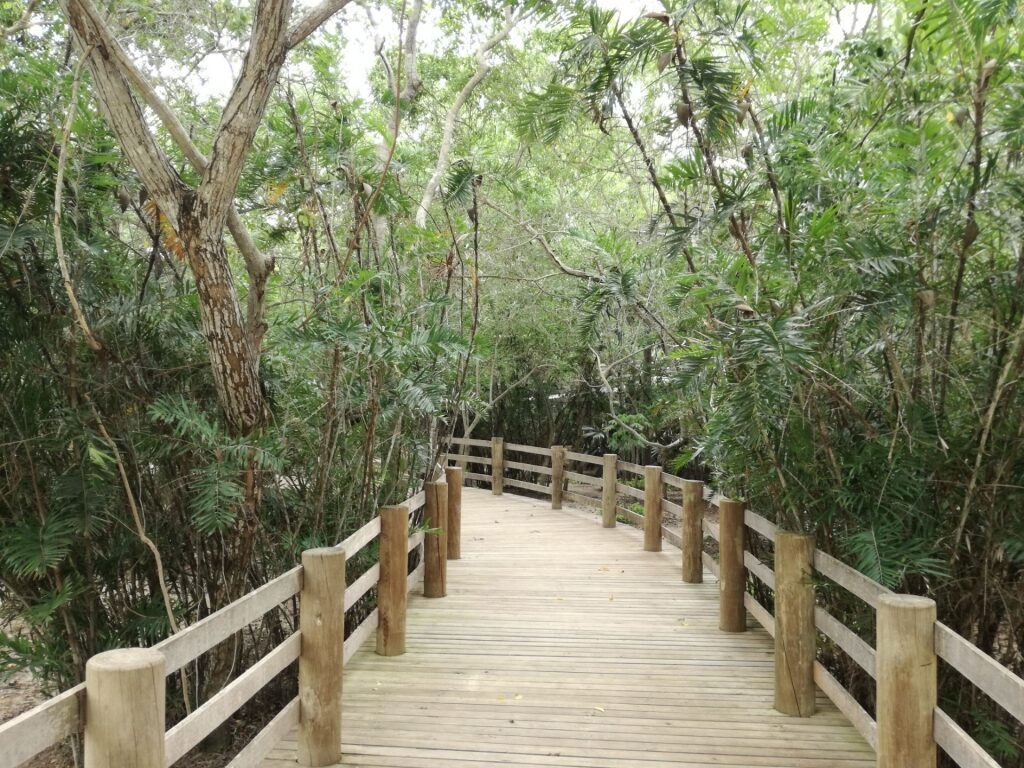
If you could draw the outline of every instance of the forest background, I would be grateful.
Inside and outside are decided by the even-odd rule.
[[[409,495],[432,470],[451,433],[614,453],[705,479],[790,528],[816,532],[819,546],[891,588],[934,596],[942,620],[1019,674],[1024,668],[1024,387],[1024,77],[1017,3],[1012,0],[890,0],[842,5],[826,0],[707,0],[662,4],[403,2],[127,2],[105,10],[86,0],[0,2],[0,450],[0,669],[26,670],[55,691],[80,681],[87,657],[108,647],[149,644],[219,608],[294,563],[303,548],[340,541],[385,503]],[[1024,765],[1021,727],[953,674],[943,675],[943,705],[1006,765]],[[255,652],[256,637],[205,660],[181,706],[208,697]],[[838,652],[825,650],[828,663],[869,707],[871,682]],[[837,607],[845,623],[870,638],[871,615],[854,604]]]

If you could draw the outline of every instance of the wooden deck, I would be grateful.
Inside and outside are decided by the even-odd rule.
[[[407,654],[396,658],[377,657],[370,640],[344,670],[343,765],[405,768],[551,766],[566,768],[655,768],[659,766],[761,766],[777,768],[853,768],[874,766],[874,752],[820,691],[816,716],[806,719],[786,717],[773,711],[773,641],[752,619],[747,634],[719,633],[717,586],[708,573],[702,586],[681,583],[679,550],[667,545],[663,553],[642,552],[642,533],[625,525],[606,531],[591,513],[575,510],[551,511],[547,502],[465,488],[463,508],[462,560],[449,562],[446,599],[409,598]],[[294,733],[273,750],[262,766],[273,768],[296,765]]]

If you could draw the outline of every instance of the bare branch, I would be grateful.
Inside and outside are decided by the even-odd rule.
[[[509,9],[506,13],[505,23],[498,31],[479,46],[475,54],[477,69],[460,91],[447,114],[437,161],[434,171],[426,187],[416,215],[417,226],[421,228],[425,227],[430,206],[439,189],[442,178],[447,169],[450,154],[454,140],[455,125],[460,111],[472,92],[487,75],[491,69],[487,61],[487,54],[507,38],[515,25],[525,17],[525,11],[515,14]]]
[[[287,25],[291,9],[291,0],[260,0],[255,9],[252,35],[239,77],[224,109],[214,141],[207,168],[200,183],[198,194],[200,202],[204,207],[204,226],[208,233],[217,231],[224,226],[244,164],[287,53]]]
[[[415,99],[422,85],[422,81],[419,77],[416,64],[417,50],[417,32],[422,13],[423,0],[414,0],[410,13],[409,20],[404,46],[406,81],[401,93],[401,99]]]
[[[289,30],[286,43],[287,49],[294,48],[314,32],[334,15],[348,5],[352,0],[325,0],[312,9],[304,16]]]
[[[98,102],[111,128],[118,137],[120,145],[153,199],[174,228],[178,229],[178,210],[187,189],[157,144],[131,91],[123,72],[112,56],[110,43],[112,36],[91,0],[60,0],[60,4],[71,25],[74,37],[85,58],[99,96]]]
[[[40,3],[40,0],[30,0],[25,9],[21,17],[11,25],[5,28],[0,28],[0,38],[10,37],[18,33],[27,29],[31,24],[31,17]]]

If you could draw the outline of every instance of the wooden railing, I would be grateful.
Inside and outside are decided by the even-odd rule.
[[[91,768],[167,768],[195,747],[285,669],[298,660],[298,693],[230,762],[228,768],[255,767],[292,728],[299,725],[299,756],[301,765],[329,765],[340,760],[341,691],[343,666],[370,636],[377,632],[377,653],[387,656],[404,654],[406,594],[423,578],[427,596],[444,596],[448,546],[458,548],[459,528],[448,523],[449,506],[457,524],[461,494],[461,470],[451,469],[445,482],[427,484],[424,490],[399,505],[382,509],[380,514],[335,547],[305,551],[299,565],[206,618],[148,649],[117,649],[96,655],[87,662],[85,682],[0,725],[0,768],[15,768],[48,748],[83,734],[85,764]],[[299,629],[165,733],[165,679],[295,596],[299,597]],[[346,587],[345,562],[379,537],[378,562]],[[345,639],[345,613],[376,586],[377,606]],[[425,536],[423,530],[409,534],[409,519],[423,506],[428,527],[445,531],[446,535]],[[409,552],[423,546],[419,565],[409,573]]]
[[[800,716],[812,715],[816,684],[875,749],[880,768],[935,768],[938,747],[961,768],[999,768],[999,764],[939,706],[937,698],[938,658],[964,677],[1019,722],[1024,724],[1024,681],[937,619],[935,603],[927,598],[897,594],[835,558],[817,549],[811,536],[779,531],[775,524],[738,502],[709,492],[702,483],[665,473],[660,466],[643,466],[619,460],[614,454],[595,456],[573,452],[561,446],[541,447],[504,443],[500,437],[489,440],[453,438],[456,451],[447,458],[462,467],[485,468],[486,472],[466,471],[465,479],[487,485],[498,495],[505,486],[551,497],[554,510],[565,500],[600,508],[603,526],[614,527],[617,517],[644,527],[644,548],[658,551],[663,538],[682,550],[682,580],[699,584],[704,567],[719,579],[720,629],[739,633],[746,630],[746,610],[775,639],[775,706],[784,713]],[[876,616],[876,641],[873,647],[814,601],[814,582],[823,576],[873,608]],[[876,683],[876,711],[874,719],[815,656],[819,631],[854,661]],[[774,569],[760,559],[747,547],[749,530],[772,544]],[[754,578],[774,594],[774,614],[760,604],[748,590]],[[681,517],[680,533],[662,525],[663,510]],[[644,504],[642,515],[618,504],[623,495]],[[717,541],[718,561],[704,549],[706,537]],[[680,490],[682,504],[664,497],[664,487]],[[718,522],[705,518],[705,512],[717,507]],[[582,487],[568,491],[569,482]]]

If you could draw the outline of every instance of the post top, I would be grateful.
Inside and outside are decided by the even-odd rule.
[[[345,551],[339,546],[333,547],[323,547],[306,549],[302,553],[303,560],[308,557],[317,558],[345,557]]]
[[[682,483],[684,486],[695,487],[703,487],[703,481],[694,479],[686,479],[682,479]]]
[[[815,535],[799,531],[780,530],[782,529],[776,531],[776,542],[779,538],[793,541],[798,540],[807,540],[814,541],[815,539]]]
[[[929,610],[934,611],[936,606],[935,601],[930,598],[914,595],[894,593],[883,593],[877,597],[879,607],[886,606],[884,607],[914,610]]]
[[[164,669],[166,662],[164,654],[157,650],[150,648],[122,648],[102,652],[89,658],[86,665],[87,675],[89,671],[116,672],[129,672],[150,669]]]
[[[720,498],[718,503],[720,508],[724,506],[737,506],[745,508],[747,502],[743,501],[729,498],[724,496]]]

